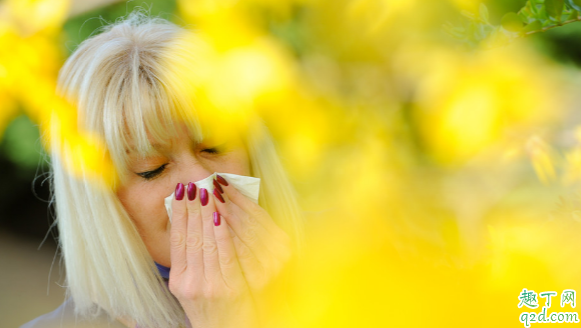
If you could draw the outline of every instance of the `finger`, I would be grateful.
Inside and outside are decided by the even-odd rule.
[[[178,275],[184,272],[187,266],[186,251],[186,233],[187,215],[186,204],[184,200],[184,185],[178,182],[172,203],[172,221],[170,233],[170,255],[171,267],[170,276]]]
[[[277,240],[285,241],[288,235],[274,223],[266,211],[242,194],[237,190],[229,185],[222,184],[224,188],[214,179],[214,184],[216,187],[213,192],[216,199],[216,205],[220,212],[229,222],[234,230],[241,239],[250,242],[254,237],[254,233],[262,242],[263,246],[272,244],[276,245]],[[246,211],[233,201],[237,199],[247,207]],[[269,224],[260,224],[260,218]],[[223,182],[227,183],[224,178],[218,176]],[[265,228],[270,225],[271,229]],[[238,219],[231,217],[236,216]],[[247,246],[252,247],[252,245]]]
[[[238,206],[230,201],[229,197],[225,194],[221,194],[216,187],[212,192],[216,206],[216,207],[221,215],[229,224],[236,236],[246,243],[249,248],[260,250],[266,250],[264,240],[270,238],[269,233],[255,220],[249,217],[249,214],[244,211]]]
[[[248,218],[249,215],[231,202],[228,197],[221,197],[217,189],[214,189],[213,195],[215,199],[216,208],[227,223],[232,229],[236,237],[237,242],[235,244],[240,264],[246,274],[250,268],[264,267],[262,268],[270,267],[269,263],[274,255],[272,251],[276,248],[275,242],[270,234],[260,225],[254,220]],[[266,245],[270,246],[274,245],[274,249]]]
[[[236,205],[248,214],[248,218],[253,221],[252,223],[260,224],[262,226],[271,234],[276,235],[280,233],[281,229],[276,224],[265,210],[257,204],[241,193],[231,184],[225,185],[222,183],[223,196],[225,195],[232,203]],[[228,182],[221,175],[219,181],[223,181]]]
[[[203,235],[203,251],[204,275],[207,282],[215,281],[219,278],[221,274],[216,240],[214,234],[214,222],[213,214],[216,210],[213,199],[209,194],[207,189],[203,188],[200,191],[201,212]]]
[[[220,211],[226,211],[223,215],[232,227],[237,236],[234,241],[242,269],[250,286],[254,289],[262,289],[268,276],[280,271],[291,256],[291,239],[285,231],[278,227],[266,211],[232,186],[222,183],[224,204],[216,203]],[[224,178],[220,177],[223,183]]]
[[[268,235],[266,230],[257,220],[253,218],[245,211],[241,207],[230,201],[230,197],[225,192],[227,186],[223,187],[214,179],[214,185],[215,187],[212,193],[215,200],[216,206],[221,214],[228,219],[233,216],[239,217],[238,219],[229,221],[234,232],[236,232],[241,238],[244,234],[244,230],[251,229],[262,235]],[[240,196],[246,198],[246,197],[233,188],[235,193]],[[221,178],[224,182],[225,179]]]
[[[254,289],[260,289],[265,281],[264,268],[260,262],[249,247],[244,244],[236,235],[232,238],[234,246],[236,250],[238,260],[243,273],[250,287]]]
[[[202,278],[204,275],[203,238],[203,229],[199,197],[197,195],[196,185],[190,182],[187,187],[186,191],[187,197],[186,205],[187,211],[187,233],[186,242],[187,264],[188,271],[192,272],[193,276]]]
[[[220,214],[217,211],[213,213],[214,219],[214,233],[217,243],[220,267],[225,284],[229,287],[235,290],[239,290],[239,288],[245,284],[244,279],[235,248],[229,229],[227,222],[221,222]]]
[[[252,289],[259,290],[264,286],[265,276],[265,271],[263,266],[253,252],[236,234],[229,222],[233,221],[239,226],[238,229],[243,230],[240,220],[230,218],[230,221],[223,220],[219,226],[227,227],[221,231],[216,228],[216,233],[217,239],[222,238],[226,238],[225,233],[229,234],[231,242],[231,246],[227,246],[234,248],[227,253],[235,252],[239,267],[245,280]],[[218,190],[224,191],[214,182],[215,188],[213,192],[215,199],[216,207],[219,211],[223,211],[226,215],[231,216],[231,206],[238,207],[230,202],[226,196],[220,197]],[[226,274],[231,277],[240,277],[241,275],[234,270]],[[221,267],[234,265],[235,264],[227,260],[225,263],[221,263]],[[257,245],[258,251],[265,250],[264,245]],[[238,208],[238,211],[243,215],[247,215],[243,211]],[[265,261],[265,252],[260,257]],[[231,256],[229,253],[224,256]],[[219,238],[217,235],[221,233]],[[222,272],[227,271],[227,269]]]

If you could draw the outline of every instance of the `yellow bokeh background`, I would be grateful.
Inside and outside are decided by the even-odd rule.
[[[220,116],[239,122],[258,115],[271,130],[291,179],[299,192],[307,220],[307,241],[305,255],[293,270],[293,282],[287,290],[292,314],[274,312],[272,319],[304,327],[521,326],[518,296],[524,287],[535,292],[580,289],[581,262],[576,257],[581,229],[581,200],[577,191],[581,166],[581,137],[575,118],[579,70],[555,62],[525,38],[502,47],[466,50],[454,42],[442,29],[443,22],[464,10],[476,12],[478,1],[297,0],[180,1],[176,2],[180,19],[195,26],[199,37],[207,46],[199,59],[204,63],[196,78],[199,113]],[[77,128],[75,109],[54,94],[57,71],[64,58],[59,30],[66,19],[67,1],[51,1],[50,12],[44,9],[48,1],[11,1],[1,3],[0,50],[0,131],[15,117],[19,105],[40,128],[47,146],[78,155],[67,165],[71,170],[92,176],[96,182],[110,183],[116,176],[99,138]],[[555,301],[549,312],[575,311]],[[37,13],[37,19],[23,19],[23,13]]]

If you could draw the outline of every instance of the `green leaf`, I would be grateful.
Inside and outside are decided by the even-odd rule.
[[[506,30],[512,32],[518,32],[522,30],[523,28],[523,23],[519,15],[513,12],[509,12],[502,17],[501,22],[501,26]]]
[[[42,149],[37,141],[39,140],[39,131],[37,126],[25,115],[21,115],[13,120],[6,129],[4,139],[2,142],[1,147],[5,153],[6,157],[10,159],[15,164],[23,169],[35,169],[40,162]]]
[[[479,11],[480,17],[484,22],[488,23],[489,21],[489,13],[488,9],[484,3],[480,3]]]
[[[545,24],[546,23],[550,21],[550,20],[546,11],[544,7],[541,7],[537,14],[535,18],[540,21],[544,26]]]
[[[525,24],[527,24],[535,20],[533,14],[526,8],[522,8],[517,14],[522,22]]]
[[[573,20],[578,19],[579,15],[580,15],[579,11],[575,10],[572,10],[571,14],[569,15],[568,20]]]
[[[551,18],[557,21],[561,21],[561,17],[564,7],[564,0],[545,0],[545,8],[547,13],[550,17]]]
[[[537,21],[535,21],[531,23],[524,27],[523,32],[526,33],[532,32],[539,31],[542,29],[542,25],[541,22]]]
[[[581,11],[581,0],[565,0],[567,5],[571,8],[577,11]]]
[[[527,2],[527,5],[524,7],[526,8],[528,7],[532,13],[532,14],[537,15],[539,10],[537,7],[537,3],[531,0],[531,2]]]
[[[447,33],[458,39],[460,39],[465,38],[466,30],[465,28],[461,27],[454,26],[451,22],[446,22],[443,26]]]
[[[469,19],[474,20],[476,19],[476,15],[475,17],[474,13],[464,10],[463,11],[462,9],[461,14],[464,16]]]
[[[485,26],[484,24],[478,24],[477,27],[478,25],[477,35],[479,40],[483,40],[485,39],[487,35],[486,31]]]

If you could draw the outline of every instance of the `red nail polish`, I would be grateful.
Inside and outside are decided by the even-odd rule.
[[[225,201],[221,194],[219,193],[218,189],[214,189],[213,193],[216,198],[222,203],[225,203]]]
[[[179,201],[183,199],[184,197],[184,186],[182,183],[178,183],[176,186],[175,193],[175,199]]]
[[[208,198],[208,194],[206,189],[205,188],[201,188],[200,191],[200,199],[202,206],[206,206],[207,205],[209,200]]]
[[[221,194],[222,193],[224,192],[222,188],[218,182],[214,179],[213,182],[213,184],[216,190],[217,188]]]
[[[218,212],[214,212],[213,214],[213,218],[214,224],[215,226],[219,226],[221,222],[221,220],[220,216]]]
[[[187,187],[187,192],[188,200],[192,201],[193,200],[195,199],[196,195],[196,190],[197,188],[195,184],[190,182]]]
[[[216,178],[219,183],[225,186],[228,186],[229,184],[222,176],[218,175],[216,175]]]

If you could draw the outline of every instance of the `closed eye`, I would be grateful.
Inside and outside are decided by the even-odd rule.
[[[200,151],[203,152],[210,154],[219,154],[225,151],[226,147],[227,144],[225,143],[223,144],[212,147],[205,148]]]
[[[217,154],[221,151],[217,148],[219,147],[215,147],[211,148],[207,148],[202,150],[202,152],[205,152],[211,154]]]
[[[138,175],[147,180],[151,180],[158,176],[164,171],[167,164],[163,164],[163,165],[159,167],[154,170],[144,172],[136,173]]]

